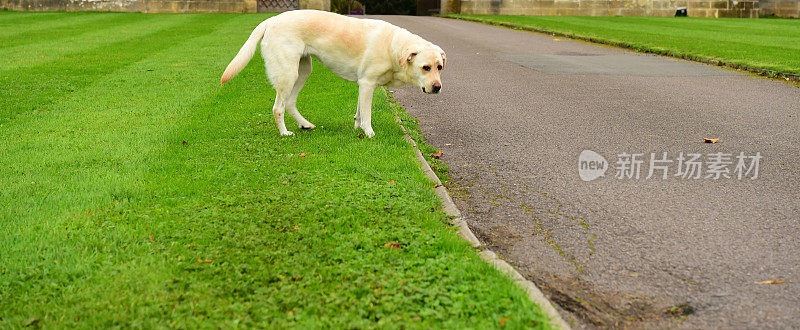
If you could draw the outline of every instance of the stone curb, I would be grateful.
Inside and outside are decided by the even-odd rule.
[[[640,53],[653,54],[686,60],[717,66],[720,66],[749,72],[761,76],[774,79],[783,80],[796,83],[800,83],[800,74],[784,72],[768,69],[760,68],[717,60],[682,54],[677,54],[667,51],[660,51],[635,48],[620,42],[614,42],[588,37],[579,36],[536,28],[520,26],[507,23],[483,21],[476,19],[461,17],[438,16],[443,18],[474,22],[494,26],[498,26],[511,29],[533,32],[570,39],[584,41],[598,44],[607,45]]]
[[[438,177],[434,172],[421,152],[417,144],[408,134],[407,130],[402,124],[401,118],[395,114],[395,119],[398,124],[404,133],[404,138],[414,147],[418,161],[426,176],[436,184],[435,191],[441,202],[443,210],[452,219],[451,224],[458,229],[459,234],[474,248],[480,251],[478,254],[482,259],[514,280],[517,285],[528,293],[528,298],[540,307],[550,320],[550,324],[564,330],[569,330],[570,326],[565,322],[551,303],[534,283],[526,279],[515,269],[507,262],[499,258],[496,254],[485,247],[477,238],[471,230]]]

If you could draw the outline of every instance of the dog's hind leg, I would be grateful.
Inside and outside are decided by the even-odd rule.
[[[296,106],[298,95],[312,71],[312,64],[310,56],[304,56],[300,58],[298,70],[298,77],[287,100],[286,107],[289,113],[297,122],[301,129],[312,129],[316,126],[304,118],[299,112]]]
[[[275,90],[276,88],[276,95],[275,102],[273,106],[273,114],[280,134],[285,136],[295,134],[292,132],[287,130],[284,119],[285,108],[286,104],[286,100],[290,91],[290,86],[283,86],[279,87],[276,83]]]
[[[284,116],[287,100],[290,94],[293,83],[296,79],[296,74],[293,76],[287,73],[287,75],[273,80],[273,85],[276,91],[275,102],[273,106],[273,113],[280,135],[293,135],[293,132],[287,130],[285,125]]]
[[[303,45],[299,43],[293,43],[289,40],[269,40],[266,37],[262,42],[262,57],[264,58],[268,76],[276,92],[275,102],[273,106],[273,114],[280,134],[285,136],[294,134],[286,129],[284,118],[285,110],[293,88],[299,77],[299,63],[302,56]]]

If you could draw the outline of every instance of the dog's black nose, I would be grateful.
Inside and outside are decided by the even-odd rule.
[[[437,82],[432,85],[432,91],[433,93],[437,93],[439,92],[441,88],[441,84]]]

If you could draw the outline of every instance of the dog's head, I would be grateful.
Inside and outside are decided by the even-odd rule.
[[[410,78],[408,83],[413,84],[421,88],[422,91],[429,94],[439,93],[442,87],[440,74],[444,68],[446,60],[446,56],[443,50],[437,46],[430,44],[428,45],[421,45],[406,49],[398,60],[401,69],[405,70],[406,75]]]

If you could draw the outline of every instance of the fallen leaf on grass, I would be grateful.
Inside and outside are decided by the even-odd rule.
[[[396,180],[392,180],[388,183],[393,185],[397,183],[397,181]]]
[[[300,277],[292,277],[291,280],[295,282],[302,281],[302,278]]]
[[[188,145],[188,142],[186,140],[182,140],[182,144],[184,145]]]
[[[149,235],[149,239],[151,243],[152,242],[155,240],[153,238],[155,237],[153,235]]]
[[[757,284],[780,284],[784,282],[783,280],[767,280],[769,281],[754,282]]]
[[[433,153],[430,154],[430,156],[434,158],[439,159],[443,154],[440,150],[439,152]]]
[[[306,153],[302,153],[298,156],[301,157],[305,157],[306,155]]]
[[[500,318],[499,321],[500,325],[504,327],[506,323],[511,319],[507,317],[505,318]]]
[[[199,263],[203,263],[203,260],[201,259],[197,259],[198,264]]]
[[[394,242],[384,243],[384,247],[389,247],[393,249],[401,249],[402,247],[403,246],[399,243]]]
[[[358,135],[359,140],[360,139],[362,139],[366,136],[362,133]]]
[[[720,139],[708,138],[704,138],[704,143],[715,143],[719,142]]]
[[[295,224],[294,229],[298,230],[296,229],[299,229],[299,227],[300,226],[296,225]]]

